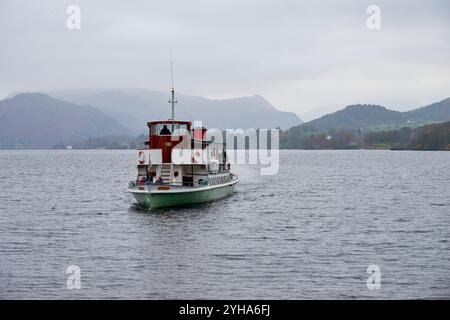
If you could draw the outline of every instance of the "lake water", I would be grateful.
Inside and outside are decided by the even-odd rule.
[[[69,298],[121,298],[125,299],[202,298],[277,298],[290,299],[339,298],[450,298],[450,152],[330,151],[282,151],[280,172],[273,176],[260,176],[256,167],[236,167],[241,180],[233,196],[220,201],[187,208],[152,211],[137,211],[130,195],[126,192],[128,181],[135,177],[135,151],[73,151],[0,151],[0,298]],[[78,265],[81,270],[81,289],[68,290],[66,286],[68,265]],[[378,265],[381,271],[380,289],[369,290],[366,283],[368,265]]]

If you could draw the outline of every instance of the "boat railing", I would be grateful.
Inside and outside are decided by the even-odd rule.
[[[134,181],[129,181],[129,188],[131,188],[139,186],[161,186],[182,187],[187,187],[185,186],[194,187],[200,187],[209,185],[209,181],[205,180],[203,181],[199,181],[199,183],[193,183],[185,184],[181,183],[178,181],[171,181],[163,183],[159,182],[146,181],[140,180],[132,180]]]

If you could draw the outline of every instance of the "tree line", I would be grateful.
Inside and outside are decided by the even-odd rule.
[[[332,129],[325,132],[320,132],[309,126],[301,126],[289,129],[280,133],[280,148],[287,149],[358,149],[362,148],[375,149],[417,150],[450,150],[450,122],[439,123],[426,125],[417,128],[405,127],[397,130],[383,131],[368,131],[361,129]]]

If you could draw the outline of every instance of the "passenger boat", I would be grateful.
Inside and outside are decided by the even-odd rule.
[[[230,165],[224,143],[208,141],[206,128],[202,126],[197,127],[190,121],[183,121],[175,120],[174,115],[175,91],[172,87],[171,92],[172,118],[164,121],[152,121],[147,123],[149,130],[149,139],[138,149],[137,170],[137,178],[129,183],[128,191],[133,195],[138,205],[151,208],[156,208],[188,205],[217,200],[231,195],[235,186],[239,181],[238,176],[230,172]]]

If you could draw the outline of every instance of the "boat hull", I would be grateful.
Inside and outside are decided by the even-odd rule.
[[[184,192],[180,191],[176,192],[136,192],[130,191],[140,206],[142,206],[154,209],[155,208],[171,207],[188,205],[202,203],[222,199],[232,194],[234,190],[234,183],[229,185],[218,186],[214,188],[198,188],[198,190],[192,190]]]

